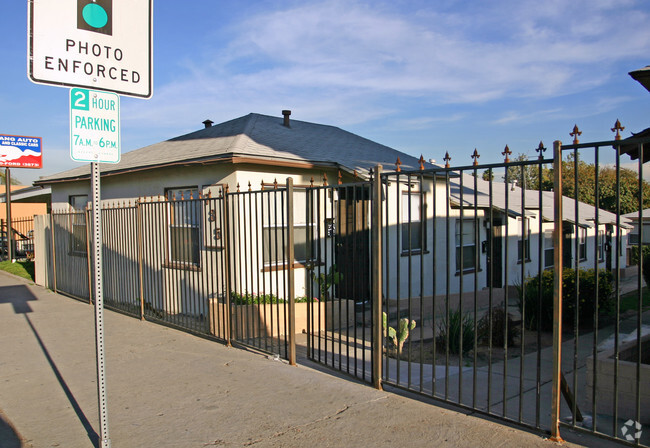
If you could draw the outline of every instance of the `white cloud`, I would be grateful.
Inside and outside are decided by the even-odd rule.
[[[303,109],[305,119],[346,124],[387,117],[401,109],[392,100],[417,101],[429,105],[485,103],[506,98],[547,98],[587,91],[605,83],[614,75],[621,76],[620,61],[646,56],[650,43],[650,32],[647,28],[648,11],[635,1],[522,1],[454,3],[453,8],[434,2],[421,5],[405,2],[396,3],[330,0],[322,2],[302,2],[263,11],[239,23],[228,25],[228,42],[203,43],[205,60],[183,61],[181,81],[158,87],[154,98],[146,105],[133,105],[128,119],[156,122],[163,126],[173,126],[178,117],[198,116],[215,120],[231,118],[251,111],[278,115],[281,108]],[[521,112],[514,111],[496,122],[516,121]]]

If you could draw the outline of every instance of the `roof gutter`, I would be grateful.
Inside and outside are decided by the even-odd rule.
[[[271,159],[234,155],[228,157],[210,158],[187,161],[180,161],[168,163],[115,170],[101,173],[101,177],[107,177],[171,167],[222,164],[226,163],[239,164],[255,164],[269,166],[292,167],[292,168],[311,169],[318,167],[326,167],[331,168],[340,167],[347,171],[351,171],[347,168],[343,167],[336,163],[320,162],[311,162],[291,160],[280,160],[276,158]],[[38,180],[32,184],[36,186],[41,186],[86,180],[90,180],[90,173],[70,177],[54,179]]]

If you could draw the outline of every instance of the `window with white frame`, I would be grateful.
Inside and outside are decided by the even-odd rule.
[[[477,250],[476,239],[476,221],[473,219],[460,219],[456,221],[455,230],[456,260],[456,271],[466,270],[470,270],[478,268],[476,261]]]
[[[606,242],[605,233],[604,231],[598,231],[598,261],[600,261],[601,262],[605,260],[605,246]]]
[[[426,248],[426,238],[423,234],[426,230],[422,227],[423,216],[422,211],[424,207],[424,196],[418,192],[412,191],[408,192],[403,192],[402,197],[401,209],[402,209],[401,233],[402,253],[419,253]]]
[[[548,268],[554,266],[554,255],[553,234],[553,230],[544,230],[544,268]]]
[[[530,239],[531,235],[529,218],[522,218],[524,219],[519,219],[520,233],[518,240],[518,262],[522,262],[524,257],[526,262],[531,261],[530,254]]]
[[[263,260],[266,265],[281,265],[286,264],[288,248],[287,227],[275,226],[270,227],[265,227],[262,229],[263,251]],[[310,226],[304,224],[294,224],[294,262],[302,263],[313,260],[316,252],[314,248],[309,249],[309,242],[308,233]],[[315,231],[315,227],[312,227],[312,231]]]
[[[166,190],[165,194],[168,201],[169,259],[170,263],[189,264],[198,266],[200,259],[200,229],[201,205],[198,200],[198,186],[189,187],[171,188]]]
[[[582,227],[578,227],[578,257],[581,262],[587,259],[587,239],[586,237],[587,233],[587,229]]]

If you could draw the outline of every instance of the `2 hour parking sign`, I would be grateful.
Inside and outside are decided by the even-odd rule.
[[[70,90],[70,136],[71,158],[76,161],[87,162],[119,163],[120,157],[120,139],[119,96],[113,93],[74,88]]]
[[[110,91],[123,95],[147,98],[152,96],[152,0],[28,0],[28,75],[32,82]]]

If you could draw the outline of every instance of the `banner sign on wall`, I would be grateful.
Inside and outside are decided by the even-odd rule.
[[[42,168],[42,137],[19,136],[0,134],[0,167],[17,168]]]

